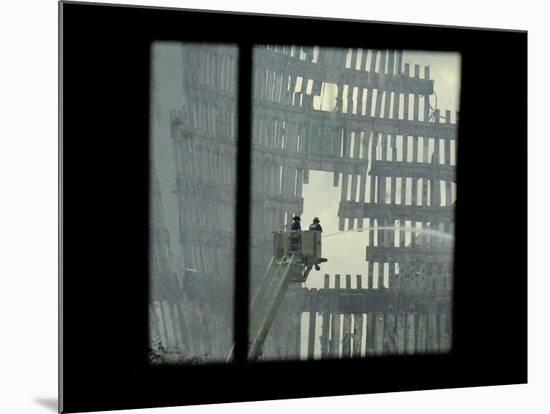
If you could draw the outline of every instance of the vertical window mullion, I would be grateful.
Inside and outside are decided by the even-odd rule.
[[[238,72],[238,103],[237,107],[238,115],[237,164],[237,180],[236,191],[237,195],[235,229],[236,238],[235,249],[235,284],[234,311],[234,329],[235,339],[234,360],[237,364],[246,362],[248,349],[249,303],[249,262],[251,179],[251,157],[252,83],[252,44],[246,43],[241,43],[239,49]]]

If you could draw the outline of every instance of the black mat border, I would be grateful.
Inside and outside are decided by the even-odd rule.
[[[523,383],[527,381],[527,36],[526,32],[253,15],[60,2],[61,119],[60,123],[61,219],[60,285],[61,301],[61,407],[66,412],[101,410],[441,388]],[[148,167],[150,44],[155,40],[237,43],[241,48],[240,60],[238,184],[237,282],[236,319],[246,320],[247,255],[249,238],[250,128],[250,92],[245,81],[251,73],[242,63],[251,61],[250,46],[271,43],[356,47],[459,51],[462,56],[462,83],[457,176],[458,186],[454,304],[454,349],[450,354],[377,358],[341,361],[288,362],[152,368],[146,362],[147,329]],[[243,344],[246,324],[240,323],[235,335]],[[243,346],[236,352],[243,360]]]

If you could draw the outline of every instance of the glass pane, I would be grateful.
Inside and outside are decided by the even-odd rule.
[[[250,341],[249,359],[307,359],[365,357],[386,354],[448,352],[452,345],[451,313],[454,225],[456,145],[460,71],[460,54],[452,53],[265,45],[255,47],[253,63],[253,161]]]
[[[152,47],[151,127],[150,270],[150,358],[153,363],[172,363],[191,364],[225,361],[233,340],[234,249],[236,151],[237,47],[231,45],[191,44],[156,42]]]

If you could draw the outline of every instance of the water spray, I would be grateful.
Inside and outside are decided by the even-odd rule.
[[[404,228],[406,227],[387,226],[379,227],[369,227],[336,232],[327,234],[323,236],[323,239],[335,236],[347,234],[353,232],[378,231],[376,230],[391,231],[409,231],[413,232],[418,236],[430,236],[440,238],[446,240],[454,240],[454,236],[452,234],[448,233],[442,231],[429,228],[419,230],[419,229],[410,227]]]

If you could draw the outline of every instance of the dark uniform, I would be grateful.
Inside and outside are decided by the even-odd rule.
[[[322,232],[323,231],[321,225],[317,222],[318,223],[314,223],[310,224],[309,229],[310,230],[318,231]]]
[[[317,231],[321,232],[323,231],[321,225],[320,226],[320,221],[318,217],[315,217],[312,224],[310,224],[309,229],[311,231]],[[320,270],[320,266],[317,264],[315,264],[315,268],[318,272]]]
[[[298,216],[294,216],[293,221],[290,228],[292,232],[298,232],[290,235],[290,251],[295,253],[299,253],[301,250],[301,235],[300,231],[301,233],[300,217]]]
[[[295,219],[291,225],[291,231],[301,231],[301,227],[300,222],[298,217],[298,220]]]

